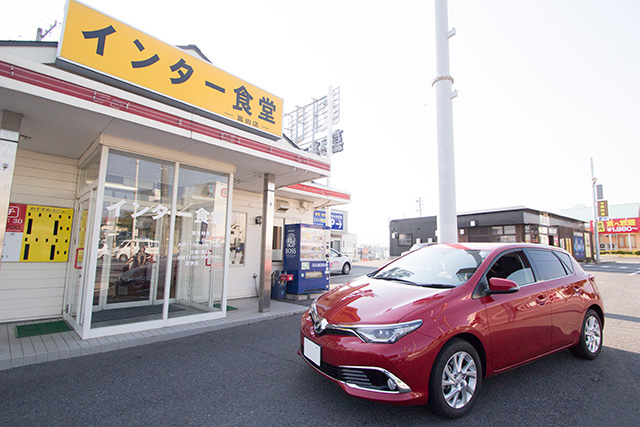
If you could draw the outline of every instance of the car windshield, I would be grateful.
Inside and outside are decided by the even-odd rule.
[[[490,251],[475,250],[445,246],[431,246],[412,252],[372,274],[371,277],[384,280],[395,280],[420,286],[443,288],[456,287],[468,281],[487,256]]]

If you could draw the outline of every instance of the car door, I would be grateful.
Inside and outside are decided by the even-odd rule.
[[[537,249],[529,249],[527,253],[532,261],[538,278],[544,281],[550,293],[550,302],[553,328],[552,333],[552,345],[554,349],[564,347],[575,343],[580,332],[585,309],[581,296],[588,278],[585,273],[583,278],[578,276],[570,256],[566,253],[553,250]]]
[[[552,320],[549,299],[549,291],[544,282],[536,281],[530,262],[521,249],[501,254],[486,272],[484,279],[487,283],[493,277],[508,279],[516,282],[520,286],[519,290],[513,293],[488,295],[483,297],[483,302],[486,308],[491,340],[491,359],[494,371],[501,371],[545,353],[551,349]]]

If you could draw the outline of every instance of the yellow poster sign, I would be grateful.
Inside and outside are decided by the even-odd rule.
[[[70,0],[67,5],[66,17],[57,59],[90,69],[138,86],[224,118],[234,123],[280,137],[282,130],[282,116],[283,100],[171,45],[165,43],[76,1]]]
[[[24,262],[67,262],[68,254],[73,216],[73,209],[46,206],[26,205],[26,212],[20,257],[19,261]]]

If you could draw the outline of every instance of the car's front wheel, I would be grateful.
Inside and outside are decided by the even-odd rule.
[[[590,309],[586,314],[582,324],[580,339],[578,343],[575,347],[570,348],[570,350],[575,356],[586,359],[595,359],[600,353],[602,346],[602,322],[599,315],[594,310]]]
[[[461,339],[454,338],[445,344],[436,358],[431,372],[429,386],[429,401],[432,409],[441,416],[449,418],[457,418],[466,414],[470,411],[476,400],[480,390],[482,379],[482,366],[477,352],[471,344]]]
[[[343,275],[347,275],[349,274],[351,270],[351,266],[348,262],[343,265],[341,272]]]

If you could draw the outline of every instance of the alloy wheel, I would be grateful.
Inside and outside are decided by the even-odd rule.
[[[585,326],[585,332],[584,336],[585,342],[587,348],[591,353],[595,353],[599,348],[601,344],[601,333],[600,324],[594,316],[590,316],[587,320]]]
[[[443,371],[442,378],[442,391],[444,399],[451,408],[458,409],[462,408],[467,405],[474,395],[476,388],[478,374],[476,365],[472,356],[464,351],[459,351],[449,358]]]

